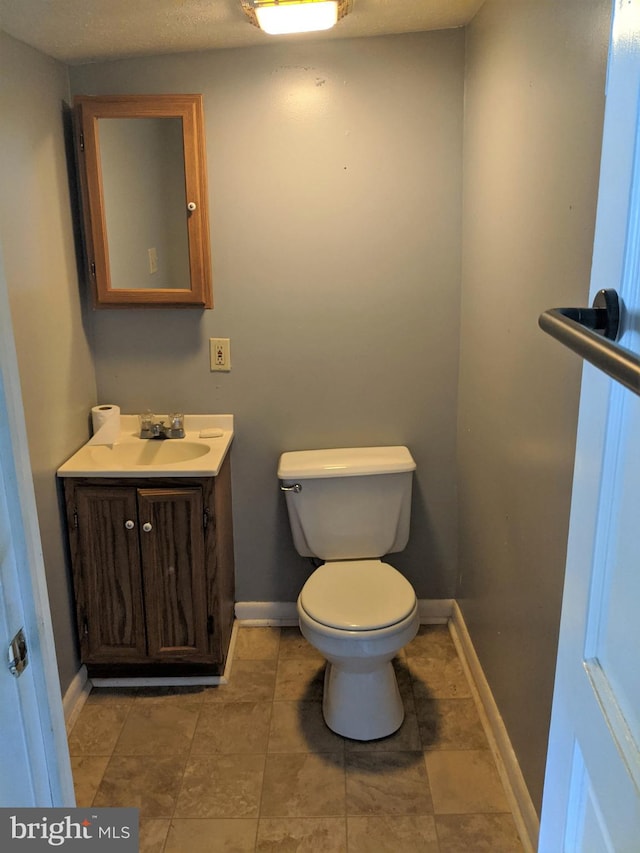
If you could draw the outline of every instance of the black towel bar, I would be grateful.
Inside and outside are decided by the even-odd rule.
[[[539,318],[539,326],[547,333],[636,394],[640,396],[640,358],[615,342],[619,332],[620,318],[619,296],[614,289],[600,290],[595,296],[592,308],[562,308],[546,310]]]

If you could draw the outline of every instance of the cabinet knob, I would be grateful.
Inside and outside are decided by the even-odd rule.
[[[132,520],[128,520],[126,521],[125,522],[125,527],[128,531],[129,530],[133,529],[135,526],[135,522]]]
[[[147,522],[143,524],[143,531],[146,532],[150,532],[153,528],[151,523],[149,522]]]
[[[187,208],[190,212],[194,212],[197,208],[197,206],[195,202],[190,202],[187,204]]]

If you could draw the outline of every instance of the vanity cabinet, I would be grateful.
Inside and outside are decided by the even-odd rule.
[[[234,579],[229,457],[215,478],[65,478],[64,487],[81,656],[91,677],[106,677],[223,674],[233,621]]]

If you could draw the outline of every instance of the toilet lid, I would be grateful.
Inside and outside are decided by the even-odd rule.
[[[364,631],[390,626],[409,616],[416,603],[416,596],[412,586],[400,573],[391,566],[378,560],[328,562],[314,571],[305,584],[300,595],[300,604],[312,619],[327,626],[346,630]]]

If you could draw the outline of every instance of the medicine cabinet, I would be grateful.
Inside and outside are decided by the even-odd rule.
[[[77,96],[74,101],[76,131],[88,271],[96,307],[212,307],[211,270],[203,107],[201,95],[121,95],[113,96]]]

